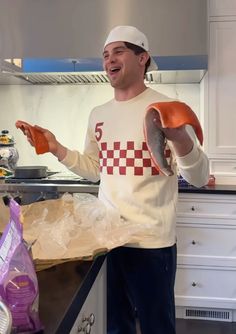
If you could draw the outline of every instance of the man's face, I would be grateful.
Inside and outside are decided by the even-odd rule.
[[[141,55],[135,55],[133,51],[125,46],[124,42],[114,42],[107,45],[104,50],[103,55],[103,67],[106,72],[111,83],[112,87],[117,88],[124,89],[131,86],[133,82],[140,78],[141,74],[143,77],[143,67],[141,64],[140,59]]]

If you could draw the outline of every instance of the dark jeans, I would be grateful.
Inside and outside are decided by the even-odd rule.
[[[135,320],[136,315],[139,319],[142,334],[175,334],[175,314],[174,287],[176,268],[176,245],[171,247],[156,249],[145,249],[124,247],[120,247],[110,251],[107,257],[107,303],[108,313],[107,334],[136,334]]]

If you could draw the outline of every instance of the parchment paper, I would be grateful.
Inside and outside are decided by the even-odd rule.
[[[90,194],[65,194],[62,198],[54,200],[47,200],[26,205],[21,206],[22,220],[23,224],[24,238],[29,245],[32,244],[32,252],[33,258],[39,264],[48,264],[52,261],[67,261],[73,259],[90,259],[113,248],[132,242],[137,242],[143,235],[144,231],[147,231],[147,227],[128,223],[123,220],[117,211],[108,210],[96,197]],[[1,199],[0,208],[0,231],[3,230],[9,219],[9,209],[3,204]]]

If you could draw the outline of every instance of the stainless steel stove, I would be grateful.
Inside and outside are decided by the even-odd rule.
[[[17,178],[13,176],[5,179],[5,183],[15,183],[19,184],[19,183],[40,184],[88,184],[86,185],[95,184],[99,184],[99,182],[92,182],[86,179],[72,173],[56,172],[51,172],[47,177],[43,178]]]
[[[17,197],[21,199],[21,205],[28,204],[33,202],[45,200],[50,199],[56,199],[61,197],[65,192],[72,193],[78,193],[83,192],[97,194],[99,182],[95,183],[74,174],[56,173],[45,178],[40,178],[36,179],[30,178],[24,179],[11,177],[5,179],[3,183],[0,184],[0,194],[4,195],[8,194],[13,197]]]
[[[13,177],[5,179],[5,183],[10,184],[18,184],[22,183],[33,184],[88,184],[86,185],[93,184],[99,184],[99,182],[94,183],[86,179],[81,178],[67,179],[60,178],[56,179],[48,178],[50,177],[44,178],[16,178]]]

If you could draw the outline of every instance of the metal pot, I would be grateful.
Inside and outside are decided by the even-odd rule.
[[[39,179],[44,178],[48,176],[48,170],[46,166],[19,166],[15,168],[14,173],[14,177],[20,179]]]

